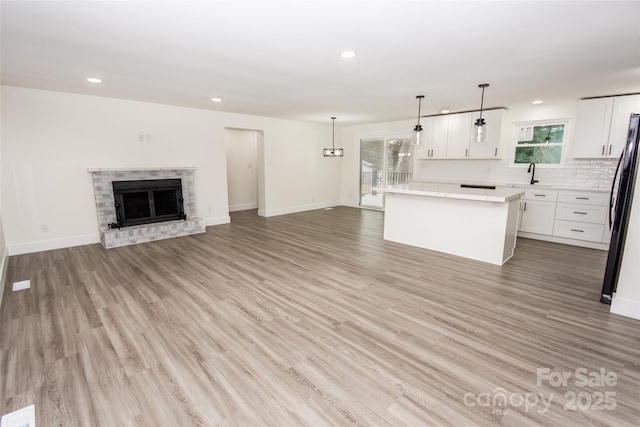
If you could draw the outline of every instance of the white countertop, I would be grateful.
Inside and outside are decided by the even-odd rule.
[[[466,184],[493,185],[497,187],[519,188],[526,189],[544,189],[555,190],[578,191],[605,193],[609,193],[611,189],[608,185],[604,187],[593,187],[557,184],[542,184],[538,183],[534,184],[522,183],[508,183],[486,182],[482,182],[470,180],[460,181],[452,181],[444,180],[442,181],[434,180],[428,181],[411,181],[412,183],[421,184],[446,185],[458,185],[464,182]]]
[[[387,188],[378,188],[375,190],[391,193],[455,199],[459,199],[503,203],[521,197],[524,192],[521,188],[498,187],[494,190],[487,189],[465,188],[461,188],[459,184],[436,184],[412,182],[414,183],[385,187]]]

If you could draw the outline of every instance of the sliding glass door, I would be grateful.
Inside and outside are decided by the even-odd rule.
[[[413,163],[413,153],[414,147],[410,138],[369,138],[360,140],[360,206],[381,209],[383,208],[383,192],[375,188],[383,188],[388,185],[406,184],[412,177]]]

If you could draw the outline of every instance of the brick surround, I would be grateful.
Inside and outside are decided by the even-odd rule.
[[[106,249],[110,248],[193,234],[206,232],[204,220],[196,217],[194,173],[195,168],[186,167],[184,168],[93,169],[88,169],[92,176],[98,224],[101,242]],[[116,222],[116,213],[112,182],[119,181],[158,179],[170,179],[179,177],[182,181],[184,209],[187,219],[134,226],[117,229],[109,229],[108,224]]]

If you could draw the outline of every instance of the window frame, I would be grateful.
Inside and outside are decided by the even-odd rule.
[[[560,168],[564,167],[569,143],[569,132],[570,118],[555,119],[513,122],[513,127],[510,150],[509,166],[516,168],[527,168],[529,163],[515,163],[516,149],[519,147],[539,147],[545,144],[518,144],[519,136],[521,129],[525,127],[539,127],[559,125],[564,125],[563,137],[561,143],[552,143],[549,145],[561,147],[560,159],[559,163],[536,163],[536,166],[542,168]]]

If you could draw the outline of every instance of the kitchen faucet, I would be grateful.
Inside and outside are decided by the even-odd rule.
[[[538,180],[535,180],[535,163],[533,162],[529,164],[528,173],[532,173],[530,184],[532,184],[532,185],[538,182]]]

